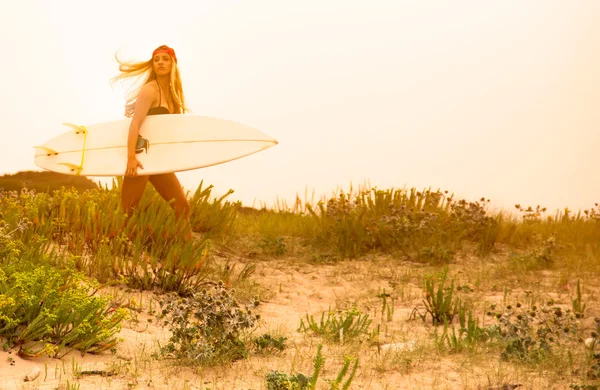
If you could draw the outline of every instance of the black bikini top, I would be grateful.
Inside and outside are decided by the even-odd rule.
[[[162,97],[160,84],[159,87],[159,105],[156,107],[151,107],[148,111],[147,115],[154,115],[171,114],[168,108],[161,105]],[[158,85],[158,80],[157,83]]]

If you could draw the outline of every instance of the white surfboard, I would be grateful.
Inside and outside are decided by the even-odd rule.
[[[276,145],[277,141],[256,129],[228,120],[188,114],[148,115],[142,124],[136,150],[137,157],[145,169],[138,168],[138,175],[147,175],[190,170],[219,164],[253,154]],[[39,168],[66,174],[88,176],[122,176],[125,172],[127,160],[127,139],[131,118],[85,126],[67,124],[69,130],[36,147],[34,162]]]

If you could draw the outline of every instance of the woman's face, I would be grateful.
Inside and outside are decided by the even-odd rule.
[[[159,76],[169,75],[171,71],[172,63],[172,59],[170,55],[166,53],[157,53],[153,58],[153,65],[155,73]]]

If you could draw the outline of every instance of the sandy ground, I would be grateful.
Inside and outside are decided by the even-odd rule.
[[[329,308],[341,308],[355,305],[374,319],[372,327],[380,326],[379,345],[412,342],[412,346],[396,351],[379,349],[377,343],[351,342],[341,345],[324,343],[325,367],[322,373],[319,388],[330,388],[326,380],[336,377],[345,355],[360,356],[360,366],[350,389],[494,389],[500,385],[521,384],[520,389],[568,389],[566,382],[560,378],[501,363],[496,356],[459,354],[455,355],[440,355],[436,351],[431,338],[432,326],[419,320],[409,320],[412,310],[421,304],[422,292],[419,282],[424,274],[433,270],[416,264],[403,264],[391,258],[380,257],[328,265],[300,263],[291,258],[257,259],[257,267],[252,279],[258,283],[262,300],[260,308],[261,322],[255,334],[267,332],[287,337],[287,349],[282,353],[262,355],[252,354],[249,359],[221,367],[198,369],[176,366],[172,362],[152,358],[159,342],[168,340],[168,332],[147,321],[152,317],[144,311],[134,312],[136,320],[126,321],[119,336],[125,340],[118,345],[116,354],[86,355],[73,351],[60,360],[41,357],[29,360],[20,359],[15,353],[0,352],[0,389],[255,389],[266,389],[265,375],[272,370],[310,375],[317,345],[324,340],[297,331],[300,321],[308,313],[316,317]],[[387,321],[380,315],[381,300],[376,296],[385,289],[396,297],[392,321]],[[487,272],[463,262],[464,270],[458,270],[466,285]],[[491,292],[476,288],[471,298],[475,301],[492,301],[502,299],[503,291]],[[146,309],[155,295],[148,292],[132,294],[140,308]],[[35,381],[24,382],[24,378],[36,367],[41,370]],[[512,293],[518,296],[520,292],[516,288]],[[73,376],[74,371],[85,375]],[[122,293],[119,299],[128,299]]]

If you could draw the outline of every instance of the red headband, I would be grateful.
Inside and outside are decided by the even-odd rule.
[[[162,46],[156,49],[155,49],[152,55],[153,58],[157,53],[165,52],[163,53],[165,53],[169,54],[175,61],[177,64],[177,58],[174,50],[171,48],[167,46]]]

